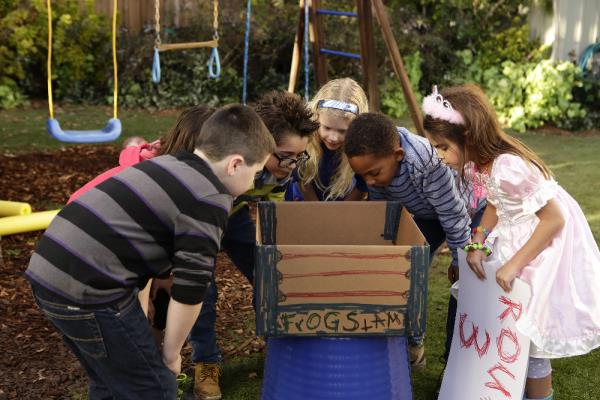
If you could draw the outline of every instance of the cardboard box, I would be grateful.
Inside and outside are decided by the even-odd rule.
[[[264,336],[341,336],[406,335],[410,337],[422,337],[425,330],[427,279],[429,260],[429,246],[408,212],[404,211],[398,202],[262,202],[258,204],[256,263],[257,312],[257,334]]]

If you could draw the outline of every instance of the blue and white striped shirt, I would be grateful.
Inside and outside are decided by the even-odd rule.
[[[382,188],[369,186],[370,200],[388,200],[399,201],[414,217],[422,219],[438,219],[446,234],[446,241],[456,259],[456,249],[467,244],[470,239],[470,221],[465,202],[457,188],[452,170],[441,162],[433,148],[426,139],[411,133],[404,128],[398,128],[401,145],[405,153],[403,160],[399,162],[395,176],[389,186]]]

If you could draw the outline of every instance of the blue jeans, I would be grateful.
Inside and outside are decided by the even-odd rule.
[[[49,320],[62,335],[66,345],[75,355],[85,369],[90,380],[88,394],[89,400],[112,399],[122,399],[135,400],[156,399],[171,400],[176,398],[177,383],[175,374],[163,363],[161,354],[153,337],[148,321],[141,308],[135,291],[126,299],[115,305],[97,309],[85,309],[48,301],[38,297],[34,290],[34,299]]]
[[[249,209],[244,207],[230,217],[222,242],[222,247],[240,272],[253,284],[254,274],[254,253],[256,245],[256,227],[250,216]],[[193,327],[188,337],[188,341],[192,347],[192,362],[212,363],[221,361],[221,353],[216,341],[216,334],[215,327],[217,316],[216,310],[217,294],[217,287],[214,276],[206,293],[200,314]]]
[[[443,243],[446,239],[446,234],[439,220],[435,219],[436,220],[420,219],[416,216],[414,220],[419,229],[424,236],[428,243],[430,247],[430,263],[432,262],[434,253]]]
[[[435,252],[443,243],[446,239],[446,234],[439,220],[420,219],[416,216],[414,220],[419,229],[427,241],[430,247],[430,265],[431,263]],[[423,342],[423,338],[416,337],[414,338],[409,338],[409,344],[412,346],[420,346]]]

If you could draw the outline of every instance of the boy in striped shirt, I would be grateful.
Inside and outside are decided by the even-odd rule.
[[[196,139],[196,151],[157,157],[130,167],[95,187],[61,210],[41,239],[25,273],[32,286],[36,302],[52,323],[62,334],[65,342],[82,364],[90,378],[89,398],[175,399],[177,386],[175,379],[181,368],[181,348],[200,310],[205,293],[214,272],[215,261],[234,198],[247,190],[275,148],[274,140],[258,115],[245,105],[231,105],[217,110],[203,125]],[[172,273],[173,283],[162,350],[158,348],[136,294],[150,278],[167,276]]]
[[[399,201],[413,216],[415,222],[429,243],[431,257],[445,240],[452,252],[452,266],[458,266],[457,249],[465,246],[470,240],[470,219],[465,203],[457,189],[452,170],[441,162],[433,148],[426,139],[413,134],[403,128],[396,128],[392,120],[382,114],[364,113],[357,117],[350,125],[346,134],[344,150],[354,171],[363,178],[369,187],[369,200],[390,200]],[[417,338],[411,345],[411,361],[415,366],[424,365],[424,351],[421,338]]]

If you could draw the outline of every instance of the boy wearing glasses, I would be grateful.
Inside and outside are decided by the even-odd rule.
[[[319,127],[319,123],[314,121],[312,113],[305,102],[299,96],[286,92],[270,92],[263,96],[255,105],[255,110],[261,118],[275,140],[277,150],[268,159],[263,170],[256,174],[253,188],[237,198],[234,203],[222,242],[222,247],[242,274],[253,284],[254,274],[254,251],[256,243],[256,227],[250,216],[248,202],[261,200],[270,201],[280,201],[284,199],[285,190],[294,169],[308,159],[306,148],[310,137]],[[198,399],[209,400],[221,398],[219,381],[221,354],[216,342],[216,334],[215,330],[217,290],[214,279],[206,294],[200,315],[187,339],[193,348],[192,359],[195,365],[195,384],[194,391]]]

